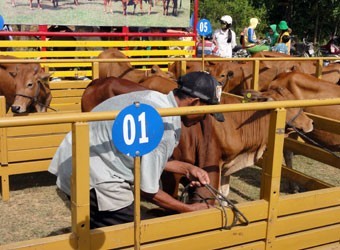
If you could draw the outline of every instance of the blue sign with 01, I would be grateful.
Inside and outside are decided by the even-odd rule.
[[[210,21],[206,19],[202,19],[198,21],[197,26],[197,31],[200,36],[204,36],[204,37],[212,34],[212,27]]]
[[[114,144],[119,151],[132,157],[141,156],[150,152],[157,147],[164,133],[164,125],[161,117],[157,111],[152,106],[137,102],[125,108],[119,113],[114,122],[112,128],[112,139]]]

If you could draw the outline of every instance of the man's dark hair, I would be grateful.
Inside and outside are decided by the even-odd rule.
[[[290,36],[286,35],[285,34],[282,38],[282,42],[285,43],[289,42],[290,38]]]

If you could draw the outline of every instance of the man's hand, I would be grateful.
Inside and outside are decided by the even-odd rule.
[[[207,172],[204,170],[200,168],[193,165],[189,168],[188,169],[187,178],[191,181],[190,186],[193,187],[200,187],[210,183],[210,179]]]
[[[204,203],[194,203],[189,205],[190,212],[195,211],[202,210],[206,209],[214,207],[213,206],[203,202]]]

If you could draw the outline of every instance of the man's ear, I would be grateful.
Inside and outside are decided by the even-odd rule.
[[[198,98],[190,98],[190,106],[197,106],[201,105],[200,99]]]

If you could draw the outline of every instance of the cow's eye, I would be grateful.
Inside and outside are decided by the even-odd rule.
[[[27,84],[28,89],[29,88],[32,88],[33,86],[33,82],[31,82]]]

